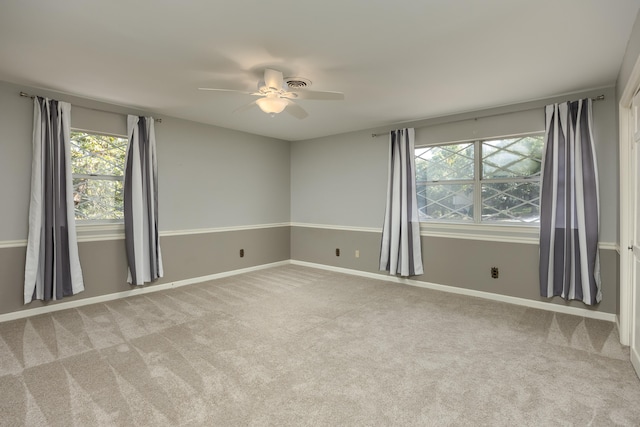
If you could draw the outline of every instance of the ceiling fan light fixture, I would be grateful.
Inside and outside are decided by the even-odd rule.
[[[281,98],[277,96],[267,96],[256,100],[256,103],[263,112],[267,113],[272,115],[280,113],[284,110],[288,103],[286,99]]]

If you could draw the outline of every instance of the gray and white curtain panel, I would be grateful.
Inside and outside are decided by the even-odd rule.
[[[381,246],[380,263],[380,270],[405,277],[423,274],[423,269],[420,236],[420,228],[417,205],[415,177],[414,141],[415,133],[413,128],[391,131],[388,178],[387,198]]]
[[[129,140],[126,158],[124,184],[124,215],[126,252],[128,263],[128,282],[135,285],[142,285],[146,282],[154,281],[163,276],[163,270],[158,229],[158,182],[156,148],[154,129],[154,119],[150,117],[141,117],[128,115],[128,136]]]
[[[542,167],[540,230],[540,290],[543,297],[560,296],[567,300],[580,300],[590,306],[602,300],[598,246],[599,222],[599,195],[596,158],[592,128],[592,99],[550,105],[546,106],[546,133]]]
[[[71,104],[35,96],[34,101],[33,148],[30,207],[29,210],[29,227],[25,266],[24,299],[25,304],[37,299],[46,301],[59,299],[76,294],[84,290],[84,283],[79,259],[75,224],[70,147],[70,120]]]

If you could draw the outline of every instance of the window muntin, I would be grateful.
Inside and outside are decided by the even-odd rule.
[[[418,197],[419,214],[421,219],[436,220],[473,221],[473,215],[474,193],[473,184],[425,184],[418,187],[417,197]]]
[[[543,135],[530,135],[528,136],[482,141],[482,179],[515,178],[531,178],[540,176],[543,141]]]
[[[417,148],[415,151],[416,155],[416,176],[418,181],[429,182],[434,182],[446,180],[473,180],[474,176],[474,153],[475,147],[473,143],[464,143],[460,144],[453,144],[433,146]]]
[[[460,143],[416,148],[415,153],[417,192],[419,213],[421,220],[473,221],[475,162],[475,143]]]
[[[426,147],[420,147],[415,149],[417,195],[420,220],[428,222],[446,222],[516,224],[539,223],[539,202],[541,159],[544,140],[543,133],[509,138],[502,138],[464,143],[444,144]]]
[[[539,199],[540,185],[539,181],[521,182],[513,181],[511,182],[483,182],[481,187],[482,195],[482,206],[481,221],[486,223],[488,222],[497,223],[539,223]]]
[[[106,135],[76,131],[71,131],[71,151],[75,217],[77,221],[100,222],[121,222],[123,218],[123,187],[126,150],[128,142],[126,138],[112,135]]]

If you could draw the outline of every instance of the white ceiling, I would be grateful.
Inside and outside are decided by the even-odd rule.
[[[0,7],[0,80],[42,88],[167,115],[287,140],[299,140],[516,103],[615,84],[630,33],[640,5],[640,0],[328,0],[319,1],[251,0],[220,1],[208,0],[120,0],[98,1],[76,0],[2,0]],[[296,101],[310,113],[303,121],[284,113],[271,117],[256,108],[238,114],[232,111],[255,98],[240,94],[197,91],[203,86],[253,90],[265,67],[281,70],[287,76],[299,76],[312,80],[312,90],[345,92],[345,101]]]

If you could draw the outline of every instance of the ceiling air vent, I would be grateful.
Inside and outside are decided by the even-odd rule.
[[[308,87],[311,86],[311,81],[307,79],[299,77],[286,77],[285,81],[288,87],[294,89],[303,89]]]

